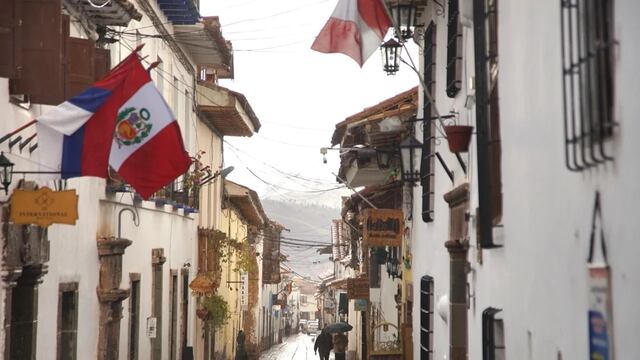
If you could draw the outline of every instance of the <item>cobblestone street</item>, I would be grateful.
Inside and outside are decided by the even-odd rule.
[[[260,360],[318,360],[320,356],[314,354],[313,347],[315,339],[315,336],[311,336],[304,334],[297,334],[284,339],[282,344],[277,344],[261,354]],[[330,355],[330,360],[334,360],[334,355],[332,351]]]

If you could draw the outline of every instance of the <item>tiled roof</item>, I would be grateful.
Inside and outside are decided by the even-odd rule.
[[[398,115],[416,110],[418,102],[418,86],[394,96],[379,103],[360,112],[350,116],[340,123],[336,124],[331,143],[334,145],[340,144],[344,136],[349,125],[369,119],[382,120],[389,112],[388,116],[394,115]]]

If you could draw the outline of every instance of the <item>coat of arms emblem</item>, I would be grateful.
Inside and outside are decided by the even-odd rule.
[[[128,107],[118,113],[115,132],[115,138],[119,146],[137,144],[149,135],[152,125],[149,121],[151,115],[148,109],[144,108],[139,109],[132,107]]]

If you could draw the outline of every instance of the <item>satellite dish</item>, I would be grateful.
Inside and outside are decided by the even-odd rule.
[[[220,175],[222,178],[226,178],[234,169],[233,165],[228,167],[220,171]]]

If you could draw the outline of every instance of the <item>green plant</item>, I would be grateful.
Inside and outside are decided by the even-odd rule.
[[[237,258],[235,272],[244,272],[251,273],[257,271],[257,262],[255,256],[250,247],[249,243],[246,241],[242,243],[241,242],[239,248],[236,249],[237,253]]]
[[[219,295],[214,295],[209,297],[205,297],[202,303],[203,308],[208,311],[208,315],[205,320],[206,325],[213,329],[217,329],[221,327],[226,324],[230,317],[229,307],[227,302]]]

